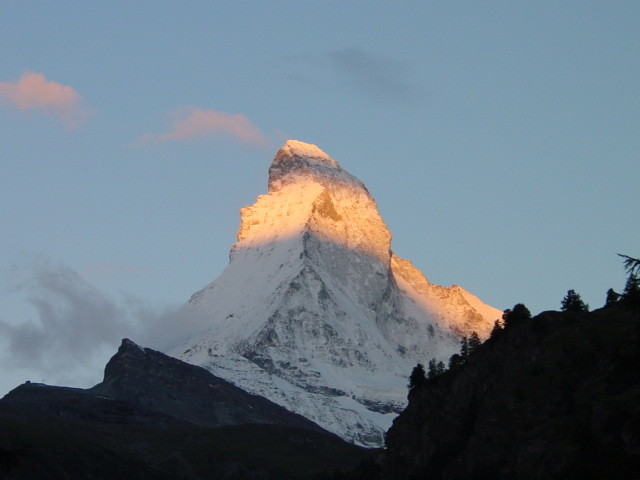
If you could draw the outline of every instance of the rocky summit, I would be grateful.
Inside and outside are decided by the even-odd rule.
[[[407,377],[414,365],[435,358],[443,361],[458,350],[460,338],[475,331],[484,339],[501,313],[458,286],[444,287],[430,283],[412,263],[395,255],[391,248],[391,235],[365,185],[315,145],[290,140],[279,150],[269,170],[268,193],[259,196],[254,204],[243,208],[236,243],[232,246],[229,265],[218,279],[195,294],[180,312],[182,336],[166,353],[201,366],[252,393],[262,395],[354,443],[367,446],[382,446],[386,429],[406,404]]]

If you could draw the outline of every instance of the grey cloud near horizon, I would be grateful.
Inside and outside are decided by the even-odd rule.
[[[38,259],[26,266],[21,266],[18,273],[22,280],[10,286],[13,293],[22,296],[35,313],[34,317],[20,323],[12,323],[0,318],[0,345],[5,346],[0,356],[0,362],[6,366],[43,372],[43,377],[61,379],[79,375],[101,355],[114,353],[123,338],[128,337],[144,346],[159,349],[166,347],[169,341],[180,338],[175,308],[150,306],[133,297],[115,298],[84,280],[80,274],[66,265],[55,265],[48,260]]]

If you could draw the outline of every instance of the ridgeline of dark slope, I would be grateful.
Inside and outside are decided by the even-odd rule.
[[[546,312],[504,330],[483,344],[465,365],[433,379],[410,393],[408,407],[395,421],[387,436],[387,451],[381,459],[383,479],[510,479],[639,479],[640,472],[640,312],[619,305],[589,313]]]
[[[88,390],[26,383],[13,390],[0,401],[0,478],[30,479],[41,478],[98,478],[105,479],[138,478],[161,479],[177,478],[278,479],[308,478],[321,472],[355,464],[370,453],[345,442],[309,421],[261,397],[249,394],[203,369],[139,346],[125,339],[121,347],[105,367],[105,381]]]
[[[143,348],[128,339],[124,339],[118,351],[106,365],[103,382],[90,389],[91,394],[113,397],[131,402],[201,426],[213,427],[243,424],[270,424],[294,426],[328,433],[313,422],[278,405],[258,395],[253,395],[214,375],[204,368],[189,364],[148,348]]]

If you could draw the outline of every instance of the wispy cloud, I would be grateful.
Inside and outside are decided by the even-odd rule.
[[[47,80],[44,74],[25,71],[19,79],[14,82],[0,82],[0,97],[16,107],[22,112],[26,112],[30,110],[41,111],[57,118],[70,128],[77,128],[85,121],[90,111],[82,106],[83,102],[79,93],[73,88],[53,81]]]
[[[378,98],[383,98],[387,100],[403,102],[410,101],[415,95],[415,89],[408,81],[406,77],[406,69],[405,65],[394,59],[352,47],[333,51],[327,53],[327,57],[334,68],[350,82],[354,88],[359,88]]]
[[[211,110],[204,110],[194,106],[182,108],[173,113],[174,121],[171,129],[168,133],[144,135],[138,139],[138,143],[159,143],[196,140],[208,137],[221,136],[231,137],[240,142],[247,145],[261,146],[266,144],[266,139],[262,132],[246,117],[241,114],[232,114]]]

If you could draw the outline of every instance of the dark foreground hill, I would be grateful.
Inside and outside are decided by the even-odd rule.
[[[203,369],[124,340],[118,352],[107,365],[103,382],[90,389],[58,387],[27,383],[19,386],[0,400],[0,478],[30,479],[131,478],[160,479],[305,479],[338,468],[348,468],[369,455],[369,451],[349,444],[311,422],[261,397],[249,394]]]
[[[381,479],[493,479],[540,479],[640,479],[640,312],[617,306],[589,313],[546,312],[501,331],[479,348],[466,364],[431,380],[411,392],[407,409],[397,418],[387,436],[387,450],[378,462],[382,465]]]

